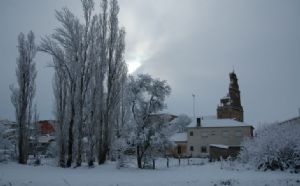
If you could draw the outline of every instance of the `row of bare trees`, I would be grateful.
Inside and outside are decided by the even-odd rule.
[[[37,75],[33,59],[37,51],[45,52],[51,56],[54,72],[53,88],[55,100],[54,107],[54,113],[57,124],[57,140],[56,140],[59,164],[62,167],[80,166],[84,160],[89,166],[93,166],[96,161],[101,165],[109,158],[122,164],[123,155],[127,152],[136,152],[138,168],[143,168],[147,161],[147,157],[153,157],[159,154],[161,155],[172,146],[169,140],[171,135],[177,131],[178,124],[169,125],[170,120],[155,114],[161,111],[166,107],[165,102],[166,97],[172,92],[166,81],[155,79],[146,74],[133,77],[127,75],[127,67],[124,60],[125,42],[125,30],[118,25],[118,16],[119,8],[117,0],[101,0],[99,13],[94,12],[95,5],[93,0],[82,0],[83,16],[83,22],[66,8],[56,12],[56,17],[60,24],[51,35],[44,37],[37,48],[34,43],[34,34],[30,32],[26,40],[24,34],[19,35],[19,53],[17,73],[19,88],[12,88],[12,101],[16,109],[17,122],[19,126],[18,142],[19,152],[19,163],[26,163],[28,152],[28,129],[31,122],[32,102],[35,91],[34,79]]]
[[[61,24],[52,35],[43,38],[39,50],[47,53],[51,55],[53,59],[53,64],[55,71],[55,78],[53,83],[55,99],[55,114],[58,124],[59,164],[63,167],[70,167],[74,160],[76,162],[76,166],[80,166],[83,160],[83,153],[87,157],[89,165],[92,166],[96,158],[99,164],[104,163],[110,151],[110,146],[114,129],[118,123],[118,115],[120,111],[120,105],[122,97],[122,86],[126,82],[127,72],[127,68],[124,60],[125,40],[125,32],[123,28],[119,28],[118,21],[118,16],[119,8],[117,0],[102,0],[100,4],[100,13],[94,14],[94,4],[93,0],[82,0],[83,13],[84,19],[83,23],[69,10],[65,8],[60,11],[56,11],[56,18]]]

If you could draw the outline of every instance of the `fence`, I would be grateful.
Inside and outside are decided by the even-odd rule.
[[[150,169],[164,169],[168,168],[184,166],[201,165],[208,163],[208,158],[157,158],[153,159],[148,159],[147,164],[145,164],[145,168]],[[137,167],[136,159],[133,157],[127,157],[125,162],[122,164],[126,167]]]

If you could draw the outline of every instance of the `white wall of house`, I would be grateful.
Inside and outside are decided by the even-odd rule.
[[[242,141],[246,137],[251,137],[253,128],[250,126],[235,126],[233,127],[189,127],[187,131],[187,153],[192,156],[195,157],[207,156],[209,153],[209,145],[212,144],[219,144],[231,146],[240,146]]]

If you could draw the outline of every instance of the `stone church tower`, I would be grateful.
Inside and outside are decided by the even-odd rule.
[[[229,74],[230,78],[229,93],[225,97],[220,100],[220,104],[217,109],[217,118],[220,119],[228,118],[243,122],[243,108],[241,104],[239,86],[237,77],[234,71],[233,72]]]

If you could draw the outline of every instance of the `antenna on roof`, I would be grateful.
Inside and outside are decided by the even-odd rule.
[[[195,94],[192,94],[193,100],[193,120],[195,120]]]

